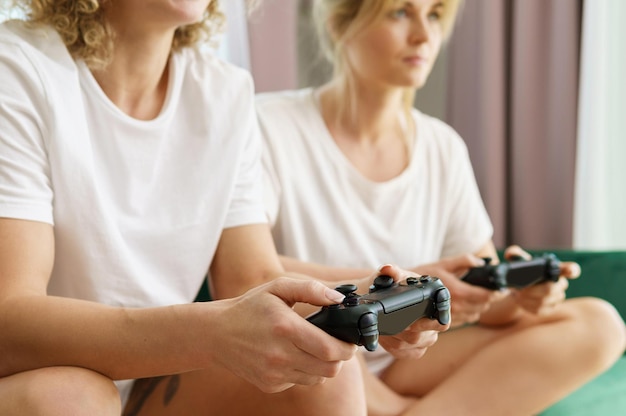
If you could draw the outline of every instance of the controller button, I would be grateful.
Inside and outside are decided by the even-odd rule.
[[[414,285],[419,283],[419,278],[415,277],[409,277],[406,279],[406,283],[409,285]]]
[[[356,285],[352,284],[344,284],[336,287],[335,290],[341,293],[345,296],[347,296],[352,293],[356,291],[358,287]]]
[[[375,315],[371,312],[368,312],[364,314],[359,318],[358,325],[359,329],[363,331],[367,331],[373,329],[373,327],[377,325],[377,319]]]
[[[380,275],[375,278],[374,283],[375,290],[381,289],[385,289],[390,287],[393,285],[394,281],[392,277],[385,275]]]
[[[348,306],[355,306],[359,304],[359,296],[352,294],[348,294],[344,299],[343,301],[343,305]]]
[[[427,282],[431,281],[431,279],[429,275],[424,275],[419,278],[420,282],[424,283]]]
[[[450,300],[450,295],[448,290],[446,289],[441,289],[437,291],[436,296],[436,303],[445,302],[449,300]]]
[[[369,312],[362,315],[359,319],[358,323],[358,327],[360,335],[360,343],[369,351],[373,351],[377,349],[378,343],[378,323],[377,316],[373,313]]]

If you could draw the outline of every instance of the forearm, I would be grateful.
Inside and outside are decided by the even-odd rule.
[[[212,361],[212,343],[208,339],[215,330],[212,324],[219,313],[220,305],[197,304],[141,309],[116,308],[85,301],[45,296],[22,296],[3,301],[0,305],[0,377],[32,369],[50,366],[78,366],[92,369],[114,379],[136,378],[175,373],[200,368]]]
[[[321,264],[301,261],[292,257],[282,256],[281,254],[280,259],[282,265],[286,271],[310,276],[326,282],[331,285],[335,285],[345,282],[358,280],[373,274],[376,270],[364,268],[355,268],[333,267]]]

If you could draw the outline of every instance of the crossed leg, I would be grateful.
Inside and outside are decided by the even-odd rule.
[[[470,326],[442,334],[421,360],[398,360],[378,379],[372,381],[373,375],[363,374],[356,358],[345,363],[339,375],[323,384],[311,387],[295,387],[281,393],[266,394],[221,367],[217,367],[158,379],[158,382],[141,381],[133,393],[125,411],[127,415],[197,415],[204,414],[237,415],[243,414],[268,415],[292,414],[296,409],[300,415],[340,414],[367,415],[365,404],[367,398],[371,416],[378,414],[371,404],[382,398],[393,401],[393,406],[377,406],[387,414],[437,414],[526,415],[536,413],[563,397],[608,368],[623,354],[626,344],[626,330],[623,320],[611,305],[598,299],[580,298],[566,301],[550,315],[528,316],[511,326],[497,327]],[[118,415],[122,412],[119,395],[112,381],[98,373],[86,369],[70,367],[52,367],[24,372],[0,379],[0,414],[45,416],[68,415]],[[139,397],[141,401],[139,408],[131,406]]]
[[[373,381],[370,373],[365,384],[380,383],[375,390],[367,386],[370,409],[381,409],[385,411],[371,411],[370,415],[400,414],[405,415],[431,414],[470,415],[528,415],[538,413],[607,369],[623,354],[626,347],[626,326],[614,307],[602,300],[591,298],[568,299],[549,315],[527,316],[512,326],[500,327],[469,326],[441,334],[437,343],[419,360],[398,360],[388,368],[379,381]],[[390,389],[384,395],[397,394],[396,400],[414,399],[399,413],[389,413],[381,403],[381,385]]]

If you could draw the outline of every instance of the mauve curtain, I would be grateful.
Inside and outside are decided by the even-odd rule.
[[[248,22],[248,30],[250,45],[251,72],[254,78],[257,92],[271,91],[296,88],[298,84],[297,53],[297,21],[298,1],[290,0],[264,0],[259,3],[258,7],[251,15]]]
[[[495,228],[494,240],[498,248],[513,243],[529,248],[567,248],[572,246],[572,230],[576,140],[578,73],[582,0],[467,0],[449,46],[448,55],[447,121],[458,130],[467,142],[480,189]]]

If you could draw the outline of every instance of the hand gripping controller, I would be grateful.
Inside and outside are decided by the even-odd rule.
[[[411,277],[400,283],[395,283],[390,276],[382,275],[375,278],[368,294],[361,296],[355,293],[357,286],[352,284],[338,286],[336,290],[346,295],[342,303],[323,307],[321,310],[309,316],[307,320],[339,339],[358,345],[363,345],[368,351],[373,351],[377,348],[379,335],[394,335],[402,331],[415,321],[423,317],[438,320],[443,326],[450,322],[450,294],[439,278],[429,276]]]
[[[481,267],[471,268],[467,274],[461,278],[465,282],[494,290],[498,290],[510,287],[517,288],[522,288],[547,281],[551,281],[556,282],[560,276],[560,260],[553,254],[547,253],[539,257],[536,257],[530,260],[519,259],[494,265],[490,264],[490,258],[484,258],[486,264]]]

